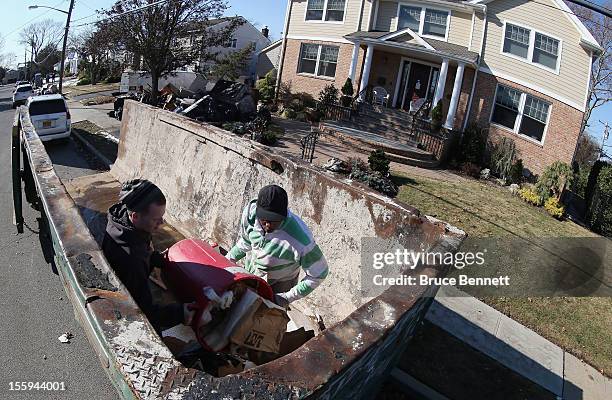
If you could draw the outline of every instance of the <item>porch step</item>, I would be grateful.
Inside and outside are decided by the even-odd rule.
[[[322,123],[321,129],[330,134],[331,138],[337,142],[356,148],[359,152],[370,152],[376,149],[384,150],[390,160],[398,163],[426,168],[434,168],[438,166],[439,162],[432,153],[423,150],[416,147],[416,143],[412,142],[412,145],[395,141],[380,135],[331,123]]]

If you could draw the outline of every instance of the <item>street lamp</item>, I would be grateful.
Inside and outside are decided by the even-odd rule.
[[[64,73],[66,52],[67,41],[68,37],[70,21],[72,12],[74,5],[75,0],[71,0],[70,5],[68,11],[66,11],[52,7],[47,6],[31,5],[27,8],[31,10],[39,8],[46,8],[61,12],[67,14],[66,26],[65,27],[65,32],[63,40],[62,52],[60,68],[60,72],[59,93],[62,94]]]

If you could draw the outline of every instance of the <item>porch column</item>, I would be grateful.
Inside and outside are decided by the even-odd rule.
[[[355,84],[355,79],[356,71],[358,60],[360,45],[359,41],[358,43],[355,43],[353,49],[351,62],[349,70],[349,76],[351,80],[352,83]]]
[[[449,60],[447,59],[443,59],[440,71],[435,94],[432,105],[433,109],[443,97],[445,86],[446,81],[447,77]]]
[[[457,69],[450,103],[446,121],[445,126],[448,129],[453,129],[455,117],[461,92],[461,87],[463,75],[465,67],[465,63],[459,63]]]
[[[359,87],[360,93],[366,88],[368,84],[372,61],[373,53],[373,44],[368,44],[365,58],[365,62],[361,78],[361,82]],[[360,98],[362,101],[366,93],[361,94]]]

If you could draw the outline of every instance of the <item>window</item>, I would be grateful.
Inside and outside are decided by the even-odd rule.
[[[505,31],[503,39],[502,50],[503,53],[521,58],[527,62],[540,66],[558,73],[561,44],[560,40],[554,38],[537,31],[510,23],[505,23]]]
[[[446,36],[446,30],[447,24],[448,12],[429,9],[426,9],[423,30],[422,34],[427,35],[439,36],[443,38]]]
[[[533,62],[543,65],[556,71],[559,48],[559,41],[540,33],[536,32],[533,55]]]
[[[346,0],[308,0],[305,19],[307,21],[319,21],[342,22],[344,19],[344,15]]]
[[[47,114],[65,113],[66,109],[64,101],[60,99],[52,100],[32,102],[29,107],[29,112],[31,116],[35,116]]]
[[[419,32],[421,11],[421,7],[405,6],[401,6],[400,8],[398,24],[398,30],[400,29],[409,28],[415,32]]]
[[[301,44],[300,59],[298,67],[298,73],[302,73],[311,74],[316,76],[335,77],[335,76],[339,47],[306,43]]]
[[[449,11],[440,10],[411,5],[399,5],[397,30],[408,28],[421,35],[439,38],[446,39],[449,15]]]
[[[231,39],[230,39],[226,45],[226,47],[231,48],[236,48],[237,46],[237,39],[233,38]]]
[[[530,39],[530,30],[517,26],[511,24],[507,24],[506,27],[504,45],[504,52],[512,54],[526,59],[528,55]]]
[[[502,85],[498,85],[496,93],[491,122],[508,128],[515,132],[533,139],[539,142],[542,142],[550,110],[550,104],[533,96]]]
[[[545,129],[550,105],[547,103],[530,95],[526,95],[525,104],[521,123],[519,133],[533,138],[541,142]]]
[[[339,47],[333,46],[322,46],[319,64],[318,72],[317,74],[321,76],[335,77],[336,66],[338,57]]]

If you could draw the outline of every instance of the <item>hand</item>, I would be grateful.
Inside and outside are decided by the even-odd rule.
[[[198,308],[196,302],[192,302],[194,303],[187,303],[183,304],[183,321],[184,325],[190,326],[193,322],[196,312]]]
[[[281,307],[286,308],[289,306],[289,302],[288,301],[283,295],[284,294],[274,294],[274,299],[273,297],[274,303],[275,303]]]

